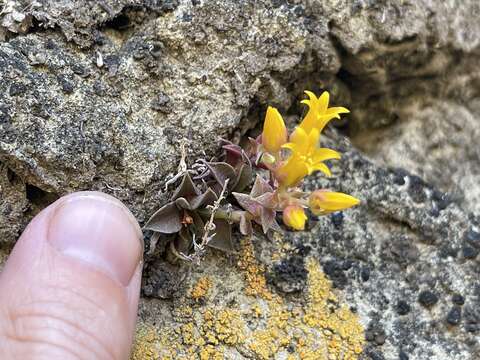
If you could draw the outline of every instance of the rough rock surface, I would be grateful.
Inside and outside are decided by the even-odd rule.
[[[327,186],[359,196],[364,204],[354,210],[311,221],[309,231],[265,239],[260,236],[238,244],[239,254],[228,257],[214,253],[200,266],[173,266],[150,254],[146,270],[138,338],[134,358],[183,357],[244,359],[285,358],[356,358],[359,347],[364,359],[475,359],[480,357],[480,255],[480,146],[480,4],[475,0],[438,1],[428,0],[249,1],[161,0],[49,1],[6,0],[0,6],[0,245],[9,248],[32,216],[57,197],[74,190],[98,188],[122,199],[142,222],[167,198],[164,188],[168,176],[176,172],[182,138],[187,142],[189,161],[218,154],[218,137],[239,138],[259,124],[267,103],[280,107],[294,125],[303,89],[329,89],[336,104],[348,106],[353,114],[325,134],[328,145],[346,152],[342,160],[334,166],[334,179],[312,179],[307,187]],[[184,282],[175,281],[181,273]]]

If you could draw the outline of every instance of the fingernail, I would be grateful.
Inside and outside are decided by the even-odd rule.
[[[102,194],[86,193],[89,195],[74,195],[66,197],[64,201],[61,200],[51,217],[48,232],[48,240],[52,246],[62,253],[73,258],[86,262],[91,266],[105,273],[123,285],[127,286],[141,260],[143,252],[143,244],[141,232],[138,224],[127,208],[114,198]]]

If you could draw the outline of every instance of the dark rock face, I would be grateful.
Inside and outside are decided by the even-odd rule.
[[[305,269],[304,258],[301,256],[293,256],[283,260],[273,266],[273,271],[270,277],[271,282],[281,291],[288,293],[301,291],[305,288],[307,277],[307,270]]]
[[[283,113],[302,113],[298,103],[304,89],[329,89],[335,102],[353,110],[347,121],[333,123],[323,138],[323,145],[345,152],[341,161],[333,163],[333,178],[310,178],[307,188],[328,188],[350,193],[362,199],[361,207],[310,222],[308,232],[286,233],[283,240],[293,249],[280,261],[271,260],[279,244],[265,240],[256,246],[270,282],[282,297],[293,303],[302,296],[306,282],[305,257],[316,258],[342,298],[356,311],[365,327],[367,343],[363,356],[367,359],[480,359],[480,282],[479,278],[480,222],[480,36],[480,4],[475,0],[452,2],[421,0],[412,2],[400,1],[167,1],[35,1],[11,0],[0,13],[0,244],[11,246],[31,217],[61,195],[74,190],[95,189],[111,193],[126,203],[142,223],[169,195],[164,189],[168,177],[176,173],[181,141],[187,142],[188,162],[218,154],[218,137],[238,140],[261,122],[267,103],[278,106]],[[143,294],[169,300],[180,286],[175,268],[155,258],[147,270]],[[231,298],[232,287],[225,286],[225,297]],[[291,126],[299,119],[286,117]]]

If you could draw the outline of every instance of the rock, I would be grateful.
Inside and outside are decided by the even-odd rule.
[[[411,310],[411,309],[410,305],[406,302],[402,300],[399,300],[396,306],[396,310],[399,315],[404,315],[408,314]]]
[[[479,254],[480,250],[474,248],[469,246],[464,246],[462,250],[463,250],[463,257],[466,259],[475,259],[478,254]]]
[[[446,320],[449,325],[456,326],[460,324],[461,318],[461,308],[458,306],[454,306],[449,312],[446,318]]]
[[[465,301],[465,299],[462,295],[458,294],[454,294],[452,297],[452,302],[457,305],[461,305],[460,306],[464,305]]]
[[[321,346],[335,359],[334,349],[322,342],[349,330],[341,343],[343,351],[373,359],[479,359],[478,260],[473,255],[480,247],[480,150],[478,146],[480,115],[480,30],[478,1],[446,2],[420,1],[252,1],[129,0],[93,2],[83,1],[39,1],[8,0],[0,12],[0,242],[2,249],[11,247],[31,217],[58,197],[72,191],[90,189],[108,192],[125,202],[142,224],[170,195],[164,185],[176,172],[183,142],[186,146],[188,163],[219,155],[219,137],[241,140],[247,134],[256,135],[268,103],[278,107],[285,114],[301,114],[302,90],[329,89],[333,103],[345,105],[353,112],[345,120],[332,122],[322,139],[322,144],[344,152],[342,160],[332,164],[333,178],[310,177],[306,189],[328,188],[353,194],[362,200],[361,207],[308,222],[308,231],[267,238],[257,234],[250,245],[237,241],[238,254],[228,256],[212,251],[200,266],[172,265],[161,258],[159,249],[148,250],[140,313],[141,327],[148,326],[179,359],[200,350],[206,355],[235,359],[281,357]],[[189,290],[205,275],[213,282],[207,299],[199,304],[189,298]],[[297,320],[318,336],[300,341],[286,335],[298,333]],[[297,116],[285,116],[289,126],[296,124]],[[375,330],[362,328],[360,324],[375,324]],[[192,339],[205,341],[200,348]],[[446,326],[453,321],[455,332]]]
[[[418,300],[422,305],[426,307],[430,307],[434,305],[438,302],[438,297],[434,292],[427,290],[423,291],[419,294]]]
[[[293,256],[285,259],[274,265],[272,274],[270,276],[271,282],[281,291],[288,293],[301,291],[306,287],[307,273],[304,263],[304,258],[300,256]]]

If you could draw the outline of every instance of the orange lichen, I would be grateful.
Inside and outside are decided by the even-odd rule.
[[[245,276],[246,285],[245,286],[245,294],[252,296],[258,296],[267,300],[272,300],[272,295],[266,284],[266,280],[264,276],[264,268],[255,260],[254,249],[250,238],[246,237],[241,240],[241,251],[238,266]]]
[[[159,353],[157,349],[157,345],[159,341],[158,334],[156,330],[153,326],[142,323],[140,323],[137,327],[136,335],[131,356],[131,360],[156,360],[160,359]]]
[[[190,296],[193,300],[198,301],[205,299],[208,294],[208,293],[212,286],[212,282],[210,278],[205,276],[206,277],[201,277],[193,287],[190,292]]]

